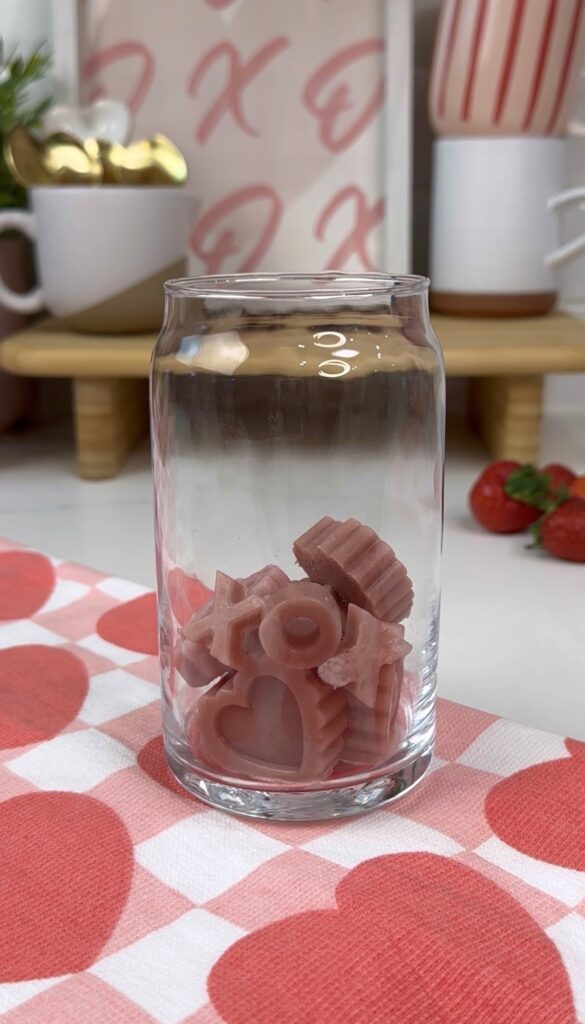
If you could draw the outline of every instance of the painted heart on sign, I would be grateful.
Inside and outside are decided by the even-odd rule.
[[[48,599],[55,586],[55,572],[52,564],[44,555],[24,550],[0,552],[0,620],[7,620],[27,618],[39,611]]]
[[[156,655],[158,650],[157,606],[155,593],[147,593],[107,611],[98,619],[97,632],[102,639],[132,651],[149,655]]]
[[[48,739],[56,735],[77,716],[88,691],[88,672],[83,662],[75,655],[58,647],[43,645],[22,645],[0,650],[0,749],[7,749]]]
[[[485,803],[485,814],[492,829],[502,841],[527,855],[549,863],[579,871],[585,870],[585,744],[574,740],[566,740],[566,747],[571,756],[531,766],[500,781],[488,793]]]
[[[2,926],[0,930],[0,982],[16,982],[57,976],[82,971],[91,965],[114,930],[127,901],[133,870],[133,852],[131,840],[122,822],[113,810],[95,798],[66,792],[39,792],[11,798],[0,805],[0,905],[2,909]]]
[[[311,911],[280,920],[239,940],[226,951],[210,972],[208,987],[213,1006],[228,1024],[330,1024],[336,1022],[363,1024],[432,1024],[577,1024],[568,976],[555,945],[521,906],[492,881],[459,862],[431,854],[411,853],[370,859],[352,870],[336,887],[338,910]]]

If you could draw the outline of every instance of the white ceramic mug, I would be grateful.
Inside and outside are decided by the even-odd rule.
[[[585,252],[585,233],[556,248],[546,256],[547,266],[556,267]],[[556,211],[585,201],[585,186],[568,189],[549,199],[548,206],[549,210]]]
[[[569,188],[555,196],[549,202],[549,207],[560,219],[559,225],[562,244],[547,255],[547,263],[559,276],[560,307],[583,317],[585,307],[585,185]]]
[[[535,313],[546,311],[554,302],[557,282],[552,265],[559,235],[557,219],[548,201],[561,190],[565,179],[565,142],[558,138],[487,137],[444,139],[435,141],[431,229],[431,273],[434,307],[449,312],[472,312],[502,314],[518,312]]]
[[[163,299],[162,283],[169,277],[180,276],[184,269],[186,238],[197,208],[197,201],[178,188],[141,186],[86,187],[62,186],[31,189],[31,211],[11,210],[0,212],[0,230],[16,229],[35,241],[39,286],[25,294],[16,293],[0,280],[0,303],[17,312],[34,313],[46,307],[74,328],[95,332],[145,331],[159,328],[162,319]]]

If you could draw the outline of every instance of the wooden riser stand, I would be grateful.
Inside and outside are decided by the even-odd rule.
[[[145,381],[136,379],[76,378],[73,382],[73,394],[78,468],[80,476],[86,479],[102,479],[116,476],[124,462],[127,454],[146,432],[148,423],[148,389]]]
[[[469,420],[484,441],[492,457],[532,461],[538,459],[542,409],[543,381],[546,373],[585,373],[585,322],[559,313],[539,317],[510,319],[473,319],[433,315],[432,322],[443,349],[447,376],[470,378],[469,397]],[[98,336],[74,333],[50,318],[0,343],[0,368],[8,372],[35,377],[69,377],[73,383],[79,474],[87,479],[101,479],[117,475],[128,451],[147,430],[147,393],[146,382],[155,336]]]
[[[472,378],[469,383],[468,406],[470,424],[483,440],[491,456],[496,459],[512,459],[521,462],[537,462],[539,454],[543,392],[543,378],[535,376],[513,376],[509,377],[484,377]]]

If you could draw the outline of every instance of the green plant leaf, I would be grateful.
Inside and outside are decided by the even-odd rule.
[[[0,65],[8,66],[11,76],[0,84],[0,206],[26,206],[26,191],[13,180],[4,157],[4,144],[9,133],[18,125],[31,129],[38,127],[45,113],[52,103],[52,99],[48,98],[31,104],[28,88],[45,77],[50,67],[50,54],[43,46],[24,59],[18,56],[4,57],[5,49],[0,39]]]

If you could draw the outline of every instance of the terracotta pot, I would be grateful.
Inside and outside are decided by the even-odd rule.
[[[29,241],[20,237],[0,237],[0,276],[12,288],[19,291],[27,291],[34,282],[34,273],[31,247]],[[0,372],[0,432],[30,413],[34,396],[34,381]],[[0,303],[0,339],[24,327],[28,318],[5,308]]]

